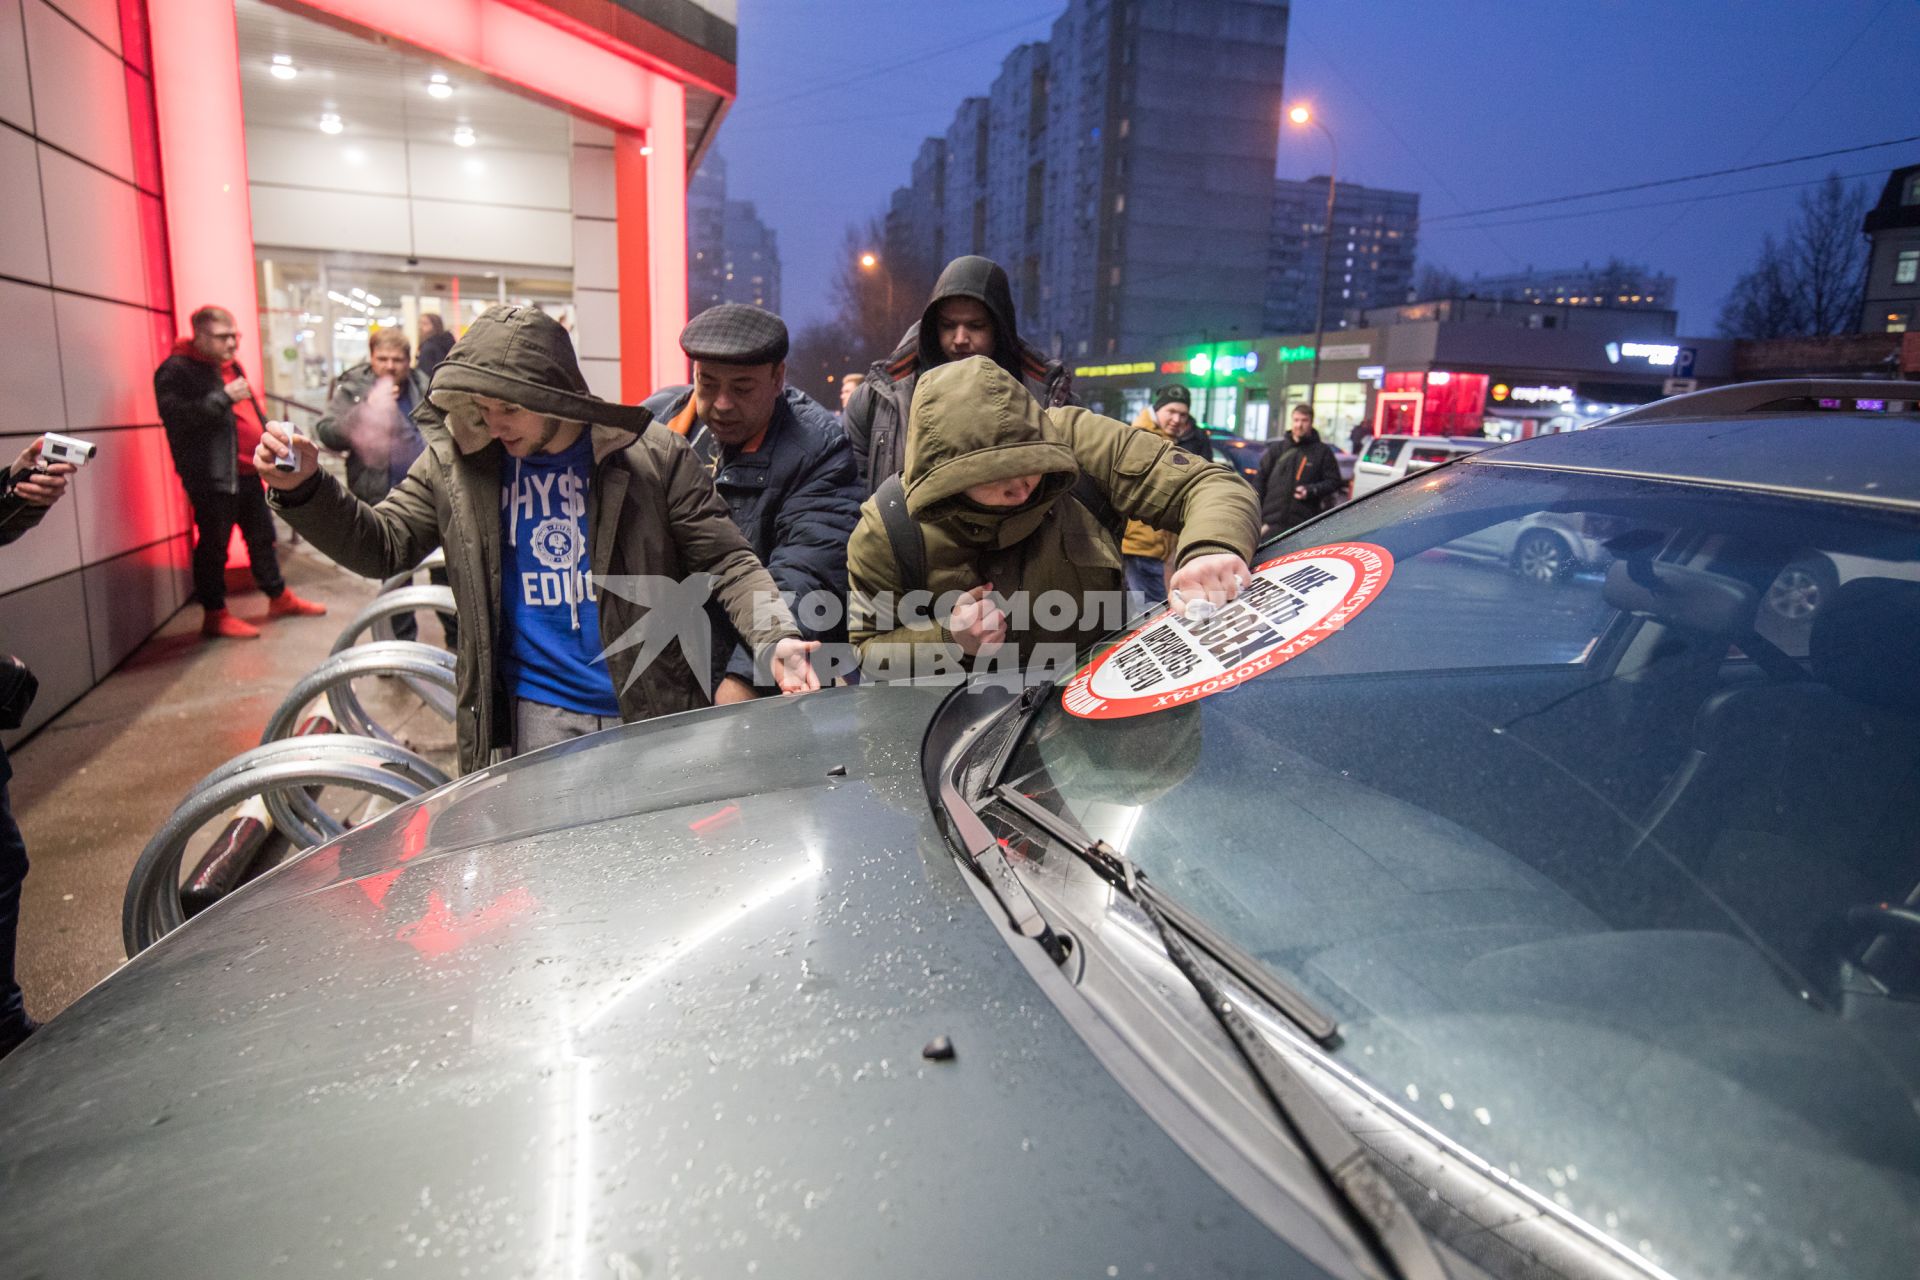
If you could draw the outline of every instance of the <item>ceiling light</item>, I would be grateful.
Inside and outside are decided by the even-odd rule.
[[[476,136],[472,128],[466,125],[461,125],[454,130],[453,140],[456,145],[463,147],[471,147],[477,142]]]
[[[453,88],[444,73],[436,72],[431,76],[426,90],[432,97],[443,100],[452,96]]]
[[[381,303],[381,299],[377,296],[367,293],[361,294],[367,303],[377,308]]]
[[[350,290],[354,297],[363,299],[369,296],[363,288],[355,287]]]
[[[269,70],[271,75],[278,79],[285,80],[291,80],[296,77],[297,71],[292,62],[290,55],[282,54],[274,54]]]
[[[331,135],[340,134],[343,130],[343,122],[337,113],[327,112],[320,117],[318,126],[322,132]]]

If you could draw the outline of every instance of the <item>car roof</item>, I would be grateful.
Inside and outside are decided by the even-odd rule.
[[[1471,456],[1462,465],[1552,468],[1693,483],[1920,510],[1920,431],[1911,419],[1871,413],[1812,413],[1808,412],[1626,423],[1516,441]]]

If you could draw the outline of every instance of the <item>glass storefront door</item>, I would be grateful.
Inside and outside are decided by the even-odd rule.
[[[488,307],[500,303],[541,307],[571,332],[575,324],[571,274],[547,269],[535,275],[516,268],[465,263],[422,262],[411,266],[403,259],[262,247],[256,250],[256,271],[265,365],[262,386],[273,412],[307,425],[324,410],[335,377],[368,357],[368,336],[382,328],[400,326],[417,351],[421,314],[437,313],[456,338]]]

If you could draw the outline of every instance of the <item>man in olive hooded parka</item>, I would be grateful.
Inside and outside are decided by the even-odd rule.
[[[1247,564],[1257,541],[1258,513],[1251,489],[1224,465],[1200,459],[1163,437],[1076,407],[1043,409],[1011,375],[986,357],[974,356],[923,372],[914,397],[904,480],[905,503],[924,545],[925,581],[907,582],[875,497],[867,500],[849,546],[850,630],[866,671],[880,679],[927,673],[940,653],[952,671],[1007,646],[1022,668],[1031,664],[1038,644],[1084,647],[1115,625],[1122,592],[1122,561],[1117,538],[1073,489],[1084,472],[1116,514],[1177,534],[1171,587],[1188,599],[1231,600],[1251,577]],[[983,645],[957,621],[963,611],[973,623],[987,585],[1003,600],[1024,592],[1030,608],[1005,610],[1003,634]],[[901,597],[917,588],[938,597],[968,593],[943,616],[924,617]],[[1027,496],[1013,505],[991,505],[968,494],[1010,480]],[[1056,620],[1036,604],[1049,592],[1063,592],[1077,607]]]

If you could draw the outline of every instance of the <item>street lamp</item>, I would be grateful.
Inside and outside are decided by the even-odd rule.
[[[1297,104],[1288,111],[1288,119],[1296,125],[1303,126],[1310,124],[1320,129],[1328,142],[1330,155],[1328,192],[1325,215],[1322,267],[1316,306],[1315,338],[1307,403],[1311,410],[1314,403],[1324,335],[1325,298],[1330,284],[1330,260],[1334,229],[1334,211],[1337,182],[1337,148],[1332,134],[1306,104]]]
[[[894,301],[893,296],[893,277],[890,271],[883,272],[885,283],[885,325],[890,328],[893,322]],[[871,273],[881,268],[881,262],[879,256],[873,252],[869,251],[861,254],[858,260],[861,270]]]

